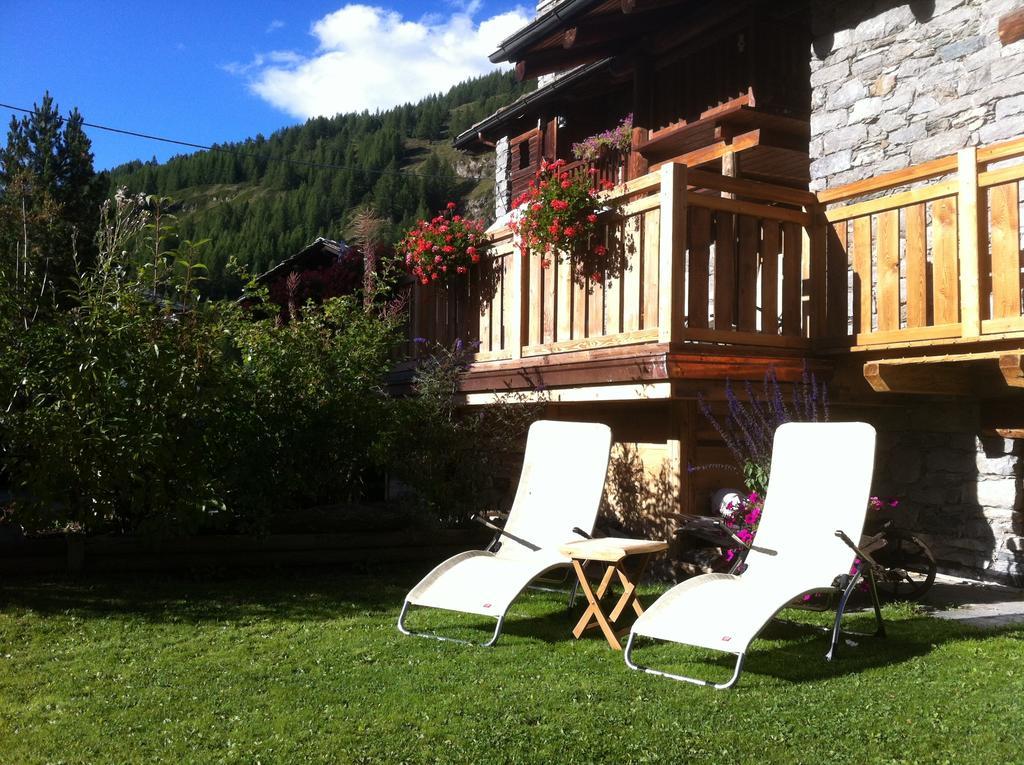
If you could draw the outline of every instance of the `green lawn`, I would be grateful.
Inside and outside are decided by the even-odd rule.
[[[983,762],[987,765],[1024,761],[1024,629],[985,632],[917,615],[908,608],[888,608],[891,637],[849,648],[834,665],[822,661],[827,639],[819,633],[782,625],[756,644],[738,689],[722,693],[629,671],[598,635],[578,642],[568,636],[572,621],[558,596],[531,592],[519,602],[496,649],[483,649],[400,636],[394,625],[401,599],[420,571],[394,572],[271,571],[253,576],[137,577],[69,582],[8,581],[0,585],[0,763],[243,762],[247,763],[352,762],[555,763],[690,762],[745,763]],[[684,647],[659,646],[640,653],[640,659],[686,672],[729,676],[731,660]],[[436,613],[419,617],[417,627],[458,622],[463,635],[485,636],[486,622]],[[827,616],[798,613],[795,618],[823,623]]]

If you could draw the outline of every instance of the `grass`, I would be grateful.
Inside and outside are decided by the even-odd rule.
[[[401,636],[394,628],[398,605],[420,570],[393,572],[271,571],[248,577],[216,575],[176,579],[131,577],[73,582],[10,581],[0,584],[0,763],[259,762],[439,762],[466,763],[528,762],[786,762],[833,763],[1020,762],[1024,688],[1024,629],[987,632],[922,616],[907,607],[888,607],[890,638],[849,647],[833,665],[822,661],[827,639],[817,631],[777,626],[755,645],[738,689],[722,693],[630,672],[598,636],[574,642],[562,597],[532,592],[520,600],[496,649],[483,649]],[[727,677],[732,666],[729,658],[679,646],[656,646],[639,653],[640,660],[686,672]],[[420,611],[414,626],[455,628],[463,636],[486,637],[490,624],[472,617]],[[799,614],[799,620],[824,624],[829,615]],[[858,614],[852,626],[870,627],[870,618]]]

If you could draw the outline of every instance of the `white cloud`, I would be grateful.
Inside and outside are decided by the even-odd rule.
[[[279,19],[273,19],[268,25],[265,31],[266,35],[272,33],[286,26],[285,22]]]
[[[317,39],[317,50],[307,56],[294,51],[275,51],[255,56],[249,64],[230,63],[223,68],[232,74],[249,76],[249,89],[275,107],[300,118],[367,109],[375,110],[417,100],[430,93],[441,92],[458,81],[489,72],[495,67],[486,59],[500,41],[528,22],[531,13],[520,7],[476,22],[480,2],[472,0],[457,6],[450,15],[408,20],[397,12],[381,7],[349,3],[313,23],[310,33]]]

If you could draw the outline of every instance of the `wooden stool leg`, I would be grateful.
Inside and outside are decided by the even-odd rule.
[[[616,572],[623,588],[623,593],[609,616],[611,622],[616,622],[628,606],[632,605],[637,616],[643,615],[643,610],[636,595],[636,589],[651,556],[642,556],[632,580],[622,567],[616,567]]]
[[[589,604],[573,631],[574,637],[579,638],[584,632],[592,618],[597,622],[610,646],[616,650],[622,650],[619,640],[600,607],[599,598],[607,589],[616,571],[615,566],[609,565],[606,570],[598,589],[598,593],[596,596],[578,560],[573,560],[574,569],[579,579],[581,588]]]

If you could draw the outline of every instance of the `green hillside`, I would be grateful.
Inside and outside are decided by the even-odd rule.
[[[493,167],[488,161],[466,156],[452,148],[449,139],[534,86],[517,83],[511,73],[497,72],[455,85],[446,93],[381,112],[352,113],[311,119],[302,125],[190,155],[175,157],[165,163],[133,162],[111,170],[112,189],[124,186],[131,191],[171,196],[178,203],[179,233],[182,239],[213,239],[205,255],[210,271],[210,295],[235,294],[240,286],[224,269],[232,255],[258,274],[319,237],[343,238],[354,209],[367,204],[392,221],[395,232],[455,199],[479,214],[490,211],[493,189]]]

